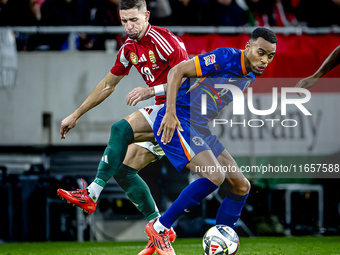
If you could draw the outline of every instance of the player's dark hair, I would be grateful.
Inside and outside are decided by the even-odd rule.
[[[147,8],[145,0],[121,0],[119,4],[119,10],[126,10],[135,8],[139,10],[140,10],[144,7]]]
[[[258,27],[260,28],[257,28],[252,32],[250,40],[255,40],[255,41],[260,37],[261,37],[267,41],[271,43],[277,43],[278,41],[276,36],[274,32],[268,29],[263,27]]]

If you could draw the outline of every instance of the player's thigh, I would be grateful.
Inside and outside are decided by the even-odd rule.
[[[153,132],[151,127],[141,112],[137,111],[130,115],[125,118],[126,121],[128,121],[134,133],[134,141],[136,142],[149,141],[154,141],[154,137]]]
[[[154,135],[152,129],[154,122],[158,112],[163,106],[164,105],[153,105],[151,106],[142,108],[135,112],[125,118],[129,123],[133,130],[135,139],[134,141],[137,142],[141,142],[148,141],[152,142],[155,141]]]
[[[157,156],[155,155],[149,150],[145,148],[135,144],[130,144],[125,158],[123,163],[128,166],[132,168],[137,170],[141,170],[143,168],[151,162],[157,159]]]
[[[221,166],[219,162],[210,149],[209,150],[205,150],[200,152],[194,156],[191,160],[186,166],[193,173],[197,174],[202,178],[207,178],[216,185],[219,186],[223,183],[225,179],[225,175],[223,171],[221,171]]]
[[[250,189],[250,184],[249,182],[240,170],[237,165],[237,164],[230,154],[225,149],[217,158],[218,162],[223,166],[223,170],[225,173],[225,180],[223,184],[228,190],[235,194],[242,195],[248,194]]]

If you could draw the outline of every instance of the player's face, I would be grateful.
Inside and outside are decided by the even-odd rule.
[[[137,8],[133,8],[133,9],[124,10],[120,10],[120,12],[121,22],[124,28],[127,35],[130,39],[136,40],[140,40],[144,34],[147,28],[150,13],[144,9],[138,10]]]
[[[254,75],[259,76],[260,76],[268,65],[273,59],[276,51],[276,43],[271,43],[260,37],[256,40],[257,41],[252,40],[246,44],[246,68],[248,72],[253,72]]]

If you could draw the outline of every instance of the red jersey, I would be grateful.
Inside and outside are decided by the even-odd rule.
[[[149,25],[143,37],[138,42],[129,38],[125,42],[118,52],[115,64],[111,69],[111,73],[118,76],[124,75],[128,75],[129,72],[132,65],[134,65],[149,87],[167,83],[167,76],[170,69],[181,62],[189,59],[183,42],[168,30],[164,28],[153,26]],[[156,96],[156,104],[164,104],[166,96]]]

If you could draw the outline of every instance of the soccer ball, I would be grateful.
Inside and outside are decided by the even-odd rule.
[[[227,226],[223,225],[217,225],[210,228],[205,234],[203,238],[203,248],[206,255],[234,255],[237,253],[239,246],[239,238],[236,232],[231,228]]]

